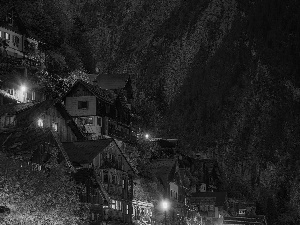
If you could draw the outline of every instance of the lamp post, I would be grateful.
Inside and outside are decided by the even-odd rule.
[[[169,205],[170,205],[168,200],[166,199],[161,202],[161,206],[165,214],[165,219],[164,217],[165,221],[165,225],[167,224],[166,218],[167,220],[166,216],[167,218],[167,210],[169,209]]]

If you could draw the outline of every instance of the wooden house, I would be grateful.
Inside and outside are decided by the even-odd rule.
[[[0,69],[2,73],[7,75],[5,76],[2,75],[0,82],[0,87],[16,98],[21,102],[40,101],[44,100],[44,96],[37,86],[28,80],[27,77],[31,72],[35,72],[44,67],[45,55],[39,46],[42,44],[30,35],[22,21],[15,7],[12,7],[7,10],[6,14],[0,15]]]
[[[170,208],[167,213],[168,221],[173,224],[180,224],[183,220],[184,216],[186,216],[186,192],[179,168],[178,159],[157,159],[149,166],[149,170],[152,170],[155,174],[158,180],[164,188],[164,198],[170,201]]]
[[[112,90],[102,89],[96,84],[87,83],[81,80],[78,80],[67,93],[63,98],[64,103],[67,110],[73,118],[76,123],[81,129],[90,139],[94,140],[105,137],[111,137],[128,142],[132,142],[136,140],[136,132],[132,124],[132,113],[130,104],[127,97],[127,91],[123,89]]]
[[[77,170],[87,169],[91,169],[95,172],[99,185],[100,183],[104,194],[109,202],[108,206],[102,210],[100,217],[97,218],[95,222],[105,221],[111,223],[132,223],[132,210],[133,188],[133,180],[134,172],[129,162],[114,140],[115,139],[100,139],[98,140],[94,140],[70,142],[64,142],[63,146],[69,156],[70,160]]]
[[[87,203],[91,205],[91,219],[99,218],[104,205],[108,205],[108,199],[102,186],[101,182],[96,175],[95,171],[88,168],[77,168],[70,159],[74,159],[75,153],[68,155],[64,148],[63,141],[70,143],[77,141],[81,141],[85,140],[85,136],[81,132],[64,107],[58,100],[49,100],[39,103],[29,103],[9,104],[1,106],[0,111],[0,116],[1,120],[0,127],[0,151],[4,151],[7,154],[24,161],[31,163],[34,169],[42,170],[54,152],[58,163],[66,163],[70,169],[76,182],[84,185],[84,193],[80,193],[80,199],[83,204]],[[66,145],[66,149],[69,150],[68,145]]]

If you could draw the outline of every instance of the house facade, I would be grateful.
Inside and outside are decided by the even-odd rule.
[[[40,101],[44,100],[44,97],[41,92],[37,91],[37,87],[33,84],[28,82],[27,77],[29,73],[39,70],[44,67],[45,57],[44,52],[40,50],[40,42],[30,37],[15,8],[11,7],[7,12],[0,20],[0,66],[1,74],[6,74],[6,78],[2,75],[0,87],[8,93],[16,98],[21,102]],[[14,74],[12,77],[12,70]]]
[[[69,156],[70,160],[76,168],[77,170],[88,169],[93,170],[97,180],[101,187],[103,193],[107,202],[107,205],[99,207],[99,212],[95,220],[95,224],[100,224],[103,222],[117,224],[131,224],[132,220],[133,181],[134,172],[126,158],[123,154],[114,140],[115,139],[100,139],[98,140],[92,140],[76,142],[64,142],[63,146]]]
[[[128,99],[126,97],[126,92],[124,89],[112,90],[101,89],[98,85],[92,84],[79,80],[72,87],[63,99],[67,110],[73,118],[76,123],[89,138],[89,139],[94,140],[100,139],[104,137],[111,137],[128,142],[132,142],[136,140],[136,131],[132,125],[131,118],[132,118],[131,109]]]

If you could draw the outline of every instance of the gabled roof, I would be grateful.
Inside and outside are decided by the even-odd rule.
[[[122,89],[112,89],[110,90],[101,88],[97,85],[85,82],[86,81],[81,80],[77,80],[73,85],[62,98],[63,100],[77,85],[81,84],[91,92],[95,96],[100,99],[108,103],[113,104],[117,101],[120,101],[123,107],[128,108],[127,104],[126,91]]]
[[[112,143],[114,144],[120,153],[128,164],[133,173],[135,173],[135,172],[131,165],[124,154],[118,146],[118,145],[113,138],[107,138],[109,139],[89,140],[85,141],[69,142],[64,142],[62,143],[63,147],[68,155],[69,155],[70,161],[73,163],[86,164],[92,163],[94,158],[100,153],[102,152]]]
[[[22,103],[10,104],[4,105],[0,107],[0,116],[7,114],[8,115],[16,115],[16,125],[18,128],[22,128],[29,127],[32,123],[36,121],[39,116],[53,106],[54,107],[60,112],[62,116],[67,122],[67,123],[76,136],[79,140],[85,138],[63,105],[61,104],[59,99],[51,99],[42,102],[36,103]]]
[[[15,115],[27,109],[28,109],[34,105],[34,103],[12,103],[14,104],[10,104],[2,105],[0,108],[0,116],[5,115]]]
[[[57,149],[61,152],[64,159],[71,169],[74,170],[67,156],[64,151],[64,149],[60,147],[60,142],[55,136],[51,128],[26,128],[22,129],[18,129],[7,131],[0,132],[0,151],[5,151],[5,154],[12,155],[17,158],[24,160],[30,161],[33,154],[36,149],[42,144],[46,142],[56,145]]]
[[[81,84],[86,88],[93,94],[98,98],[99,98],[109,103],[113,103],[116,97],[116,95],[113,91],[109,90],[102,89],[100,88],[96,85],[88,83],[82,80],[77,80],[70,88],[62,98],[64,99],[77,85]]]
[[[169,182],[170,182],[173,180],[176,169],[177,160],[175,159],[159,159],[149,165],[149,169],[153,171],[156,175],[159,180],[161,180],[165,188],[167,188]]]
[[[113,139],[102,139],[100,140],[93,140],[77,142],[66,142],[62,143],[63,146],[65,150],[69,156],[71,162],[77,162],[75,163],[85,164],[92,163],[94,158],[107,147],[108,147],[111,142],[113,142]]]

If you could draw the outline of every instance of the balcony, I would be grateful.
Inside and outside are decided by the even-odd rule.
[[[137,138],[135,129],[129,126],[124,124],[110,119],[108,122],[108,135],[114,137],[114,138],[118,138],[124,141],[131,142],[133,143],[137,141]]]

